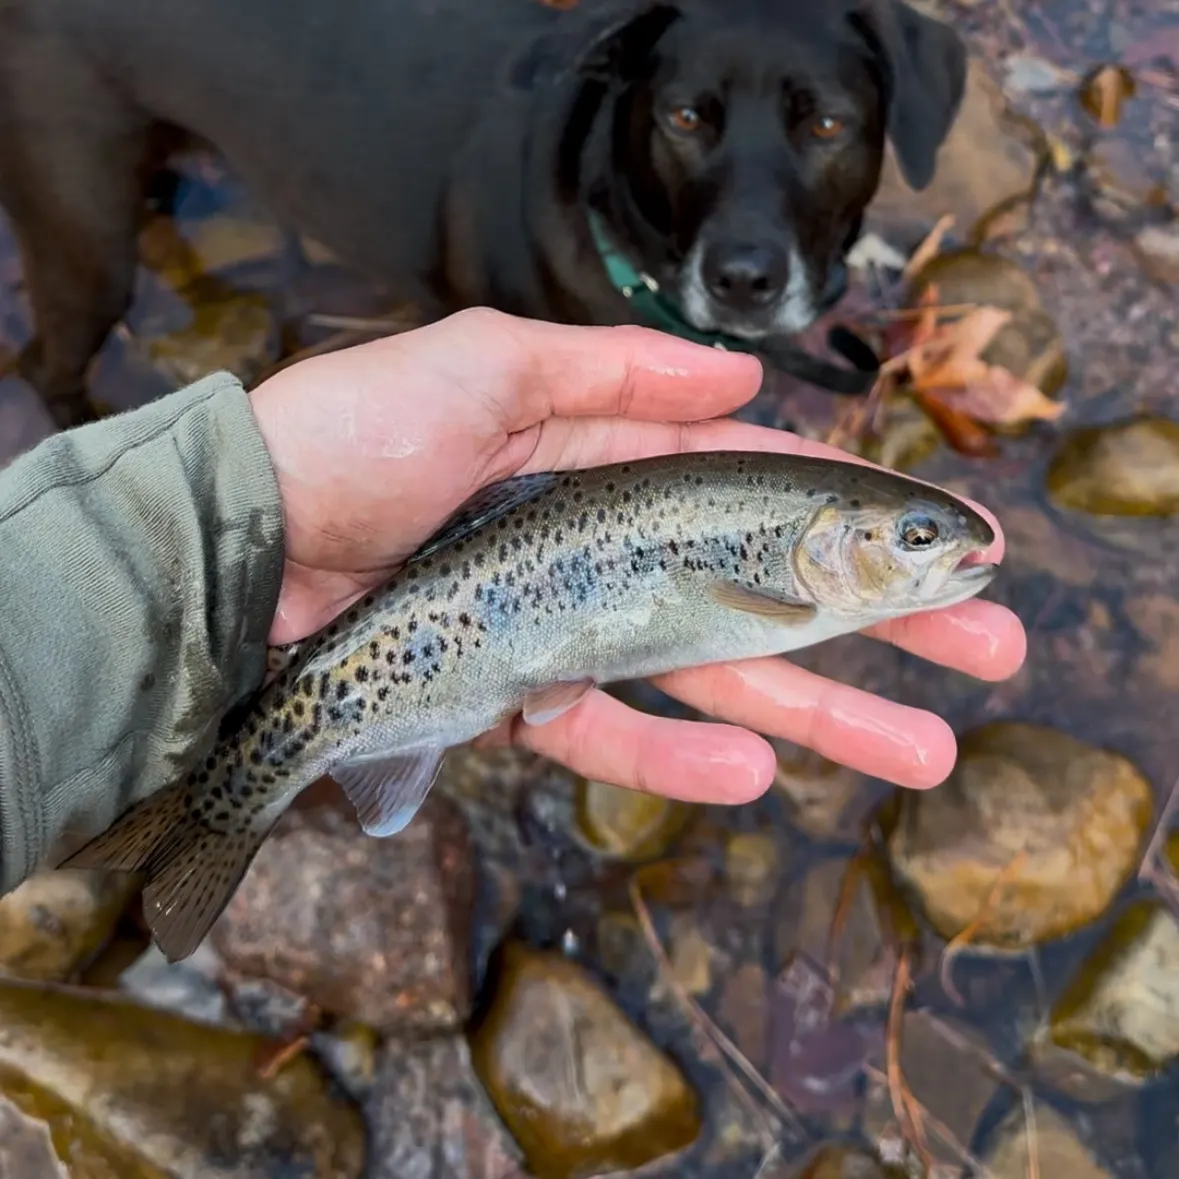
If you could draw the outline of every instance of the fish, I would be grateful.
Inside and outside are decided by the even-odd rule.
[[[998,571],[985,557],[996,535],[981,513],[947,492],[891,471],[837,459],[758,452],[720,451],[658,457],[585,469],[525,474],[491,485],[468,500],[382,586],[364,595],[309,639],[271,652],[269,677],[186,777],[137,803],[58,866],[143,873],[143,910],[156,945],[172,963],[190,955],[226,907],[255,855],[297,794],[326,773],[342,787],[367,835],[393,837],[413,819],[436,778],[446,752],[517,715],[528,725],[546,725],[575,707],[595,687],[723,661],[780,655],[910,613],[950,606],[978,594]]]

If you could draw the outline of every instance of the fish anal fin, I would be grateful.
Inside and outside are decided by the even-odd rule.
[[[710,594],[717,603],[727,608],[761,616],[789,625],[801,626],[813,620],[817,614],[817,606],[762,587],[753,587],[734,581],[720,581],[709,587]]]
[[[591,677],[577,680],[554,683],[533,691],[525,699],[522,710],[523,718],[528,725],[538,726],[553,721],[578,704],[597,684]]]
[[[421,806],[439,772],[445,748],[432,747],[376,753],[342,763],[331,769],[330,774],[351,801],[363,830],[370,835],[382,838],[397,834],[410,822]]]

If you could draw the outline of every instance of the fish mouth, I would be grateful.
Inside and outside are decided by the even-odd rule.
[[[999,563],[985,560],[986,549],[979,548],[969,552],[961,558],[947,579],[945,590],[958,590],[967,591],[971,594],[976,593],[987,585],[995,576],[999,568]]]
[[[998,563],[985,560],[986,548],[980,547],[965,554],[952,569],[946,571],[944,566],[939,570],[931,567],[922,588],[927,608],[937,609],[956,604],[972,597],[983,589],[994,577],[999,567]]]

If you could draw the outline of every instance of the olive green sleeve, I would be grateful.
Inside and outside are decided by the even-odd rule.
[[[260,684],[282,572],[283,526],[279,488],[247,395],[236,378],[221,372],[139,409],[51,437],[0,472],[0,892],[18,885],[67,833],[75,839],[102,831],[130,803],[174,781],[213,738],[222,714]]]

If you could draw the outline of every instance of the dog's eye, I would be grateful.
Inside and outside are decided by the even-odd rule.
[[[845,128],[842,120],[829,116],[820,116],[811,123],[811,132],[818,139],[830,139],[838,135]]]
[[[693,106],[683,105],[671,109],[668,114],[668,121],[675,130],[685,133],[693,133],[701,127],[703,121],[699,112]]]

